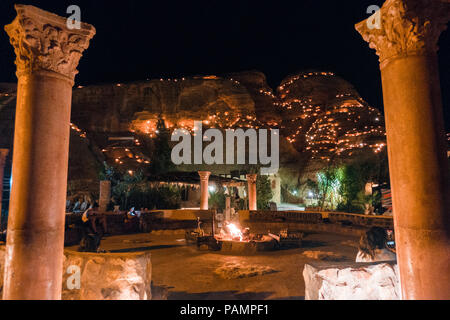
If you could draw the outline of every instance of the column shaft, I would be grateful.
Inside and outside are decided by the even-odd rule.
[[[70,127],[70,108],[72,93],[72,87],[69,81],[46,74],[20,77],[18,86],[15,131],[14,137],[13,180],[8,228],[8,236],[6,248],[7,258],[5,265],[5,276],[4,299],[59,299],[61,295],[62,267],[63,260],[65,207]]]
[[[107,207],[110,202],[111,198],[111,181],[107,180],[103,181],[100,181],[100,186],[99,205],[99,211],[101,212],[105,212],[107,211]]]
[[[203,210],[208,210],[209,206],[208,207],[209,191],[209,177],[211,173],[212,172],[200,171],[199,170],[200,180],[200,188],[201,194],[200,205],[200,209]]]
[[[436,56],[409,56],[393,60],[382,69],[382,76],[391,181],[397,249],[397,255],[399,263],[403,295],[404,299],[450,299],[450,214],[447,159],[440,90]]]
[[[255,174],[249,174],[248,176],[247,174],[248,188],[249,211],[256,211],[257,209],[257,194],[256,183],[257,175]]]

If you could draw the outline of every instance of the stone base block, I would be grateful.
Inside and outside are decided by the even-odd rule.
[[[66,250],[64,254],[62,290],[62,300],[151,300],[151,277],[152,273],[151,256],[149,252],[127,253],[83,253]],[[5,251],[5,246],[0,246],[0,300],[2,295]]]

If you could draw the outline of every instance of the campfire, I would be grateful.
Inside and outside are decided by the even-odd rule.
[[[197,230],[186,233],[186,240],[190,243],[196,243],[199,249],[203,248],[207,250],[217,251],[232,252],[252,253],[260,251],[268,251],[280,249],[287,247],[300,247],[303,236],[301,232],[294,232],[287,230],[282,230],[277,234],[273,234],[269,232],[266,234],[255,234],[251,233],[249,228],[242,229],[237,224],[230,222],[225,222],[218,233],[214,232],[208,235],[200,228],[200,220]]]
[[[224,241],[241,241],[239,242],[249,241],[248,232],[249,229],[247,229],[242,232],[239,227],[232,223],[225,223],[225,227],[221,229],[220,234],[215,236],[216,239]],[[245,233],[246,236],[244,238],[244,233]]]

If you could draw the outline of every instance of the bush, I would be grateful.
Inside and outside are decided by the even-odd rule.
[[[208,202],[211,209],[215,209],[219,211],[223,211],[225,208],[226,196],[224,191],[223,188],[219,188],[219,190],[215,192],[210,192],[209,198]]]
[[[259,175],[257,179],[256,185],[257,191],[257,208],[260,210],[270,209],[270,202],[273,197],[273,193],[272,191],[270,179],[269,180],[268,176],[263,175]]]
[[[161,210],[162,209],[179,209],[181,204],[181,191],[179,187],[169,186],[150,187],[146,182],[141,184],[133,185],[129,189],[125,189],[120,184],[118,188],[114,188],[114,197],[121,210],[127,210],[134,206],[137,209],[144,208]]]

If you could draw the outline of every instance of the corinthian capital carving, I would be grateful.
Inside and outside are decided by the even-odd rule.
[[[247,181],[248,183],[255,184],[257,179],[257,174],[248,174],[246,175]]]
[[[29,5],[14,5],[18,15],[13,22],[5,27],[5,31],[9,34],[10,42],[14,47],[16,56],[17,76],[42,71],[52,71],[73,80],[78,72],[76,69],[83,52],[88,48],[90,39],[95,35],[95,28],[91,25],[85,23],[81,23],[81,28],[71,30],[67,28],[67,19]]]
[[[205,171],[199,171],[198,173],[200,177],[200,180],[203,181],[208,181],[211,174],[211,172]]]
[[[381,23],[378,28],[370,22],[370,18],[361,22],[356,25],[356,29],[369,44],[371,48],[375,49],[380,59],[381,67],[398,57],[413,55],[423,55],[437,52],[438,48],[437,44],[441,32],[446,29],[446,24],[450,18],[450,2],[447,0],[387,0],[380,10]]]

